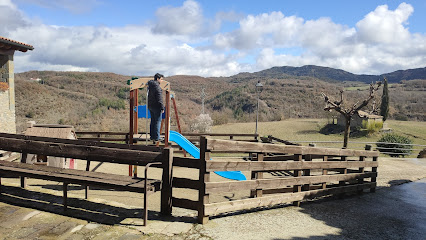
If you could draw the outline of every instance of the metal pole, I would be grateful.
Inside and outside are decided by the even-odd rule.
[[[146,100],[146,123],[145,136],[146,134],[145,139],[145,144],[147,147],[148,143],[148,120],[149,122],[148,115],[148,98],[149,90],[147,87]]]
[[[255,133],[257,136],[258,132],[258,124],[259,110],[259,92],[257,95],[257,109],[256,122],[256,126]]]

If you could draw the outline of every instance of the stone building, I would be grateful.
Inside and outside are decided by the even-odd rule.
[[[383,122],[383,117],[379,115],[371,114],[368,113],[364,111],[359,110],[357,113],[352,116],[351,125],[351,127],[355,128],[358,127],[362,127],[362,122],[365,121],[369,123],[376,122],[384,123]],[[344,127],[346,125],[345,118],[341,115],[339,115],[337,123],[342,126]]]
[[[13,60],[15,51],[27,52],[29,50],[34,50],[33,46],[20,42],[19,42],[0,36],[0,132],[12,133],[16,133],[15,103],[15,95],[14,72],[14,64]]]

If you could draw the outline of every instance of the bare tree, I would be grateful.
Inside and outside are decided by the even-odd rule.
[[[369,96],[365,99],[359,104],[360,101],[357,102],[349,108],[345,108],[344,104],[343,90],[340,91],[340,101],[335,101],[323,93],[321,93],[324,98],[326,105],[324,109],[326,111],[330,111],[334,110],[344,116],[345,120],[345,126],[344,139],[343,148],[347,148],[350,131],[351,118],[355,114],[369,103],[374,97],[374,93],[378,90],[381,85],[380,81],[375,84],[371,83],[369,91]]]

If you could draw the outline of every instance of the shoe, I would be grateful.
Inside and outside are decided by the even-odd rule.
[[[155,145],[157,142],[163,142],[164,144],[164,138],[160,138],[156,140],[152,140]]]

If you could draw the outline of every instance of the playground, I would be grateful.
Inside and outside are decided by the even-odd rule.
[[[275,142],[262,143],[257,134],[191,134],[184,136],[180,131],[179,120],[169,82],[163,82],[161,86],[166,96],[166,109],[161,127],[164,131],[165,144],[148,142],[148,133],[138,131],[138,118],[145,118],[148,124],[149,115],[146,106],[138,106],[138,90],[143,89],[150,78],[134,78],[128,82],[130,90],[129,132],[125,134],[125,144],[89,140],[81,137],[77,140],[62,139],[14,134],[0,134],[0,149],[11,152],[23,153],[19,160],[13,157],[0,163],[0,176],[2,180],[2,196],[5,209],[13,208],[11,204],[78,219],[83,223],[65,229],[69,233],[76,232],[90,224],[130,226],[140,232],[175,236],[183,233],[216,236],[215,224],[209,224],[210,220],[215,223],[239,220],[248,214],[257,220],[249,220],[259,223],[258,217],[264,218],[275,211],[279,219],[297,214],[306,205],[308,210],[313,206],[331,204],[342,199],[350,204],[359,204],[363,208],[375,199],[374,194],[365,194],[395,184],[391,181],[413,181],[425,177],[423,171],[417,175],[397,176],[391,174],[378,180],[379,153],[366,146],[364,150],[360,150],[299,146],[274,138]],[[77,159],[76,169],[61,169],[40,165],[33,165],[26,162],[27,154],[33,154]],[[172,131],[170,125],[171,103],[174,107],[178,131]],[[320,234],[330,237],[340,232],[328,228]],[[207,227],[193,228],[192,223],[205,223]],[[240,226],[242,237],[251,230]],[[262,223],[255,232],[262,234]],[[217,238],[228,239],[231,235],[226,234]],[[336,206],[336,215],[343,212]],[[280,237],[277,227],[274,237]],[[366,215],[371,209],[364,209]],[[199,233],[200,228],[207,233]],[[89,131],[79,135],[91,134]]]

